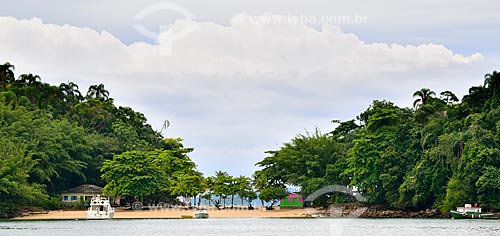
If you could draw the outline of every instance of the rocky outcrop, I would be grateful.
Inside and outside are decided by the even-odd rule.
[[[349,203],[345,204],[337,204],[329,206],[328,208],[321,211],[321,216],[326,217],[358,218],[448,218],[448,213],[442,213],[438,210],[434,209],[428,209],[424,211],[411,211],[395,210],[387,209],[381,206],[366,206],[362,204],[358,203]]]

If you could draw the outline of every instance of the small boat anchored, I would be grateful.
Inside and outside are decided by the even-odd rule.
[[[195,218],[199,219],[204,218],[209,218],[209,215],[207,210],[198,210],[197,212],[196,210],[195,217]]]
[[[97,195],[92,198],[90,202],[90,206],[86,213],[86,219],[94,220],[97,219],[112,219],[114,214],[114,209],[110,204],[109,198],[105,198],[100,196],[101,195]]]
[[[491,218],[493,215],[493,213],[486,212],[482,212],[482,208],[478,207],[475,204],[474,208],[471,204],[465,204],[464,207],[459,207],[458,206],[456,210],[450,210],[450,214],[453,219],[461,219],[468,218],[472,219]]]

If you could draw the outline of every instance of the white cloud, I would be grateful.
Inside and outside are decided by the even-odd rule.
[[[465,56],[456,54],[442,45],[428,44],[415,46],[389,45],[382,43],[366,44],[353,34],[344,34],[338,26],[324,25],[321,31],[317,31],[305,25],[286,22],[269,22],[260,18],[256,19],[248,14],[239,14],[233,18],[229,27],[218,25],[213,23],[178,20],[168,31],[162,33],[159,38],[159,44],[136,43],[129,46],[123,44],[115,37],[105,31],[99,33],[91,29],[45,24],[40,19],[20,20],[9,17],[1,18],[2,29],[2,50],[6,54],[16,54],[24,60],[44,67],[57,64],[66,66],[57,70],[68,71],[77,71],[94,74],[161,73],[177,74],[194,73],[222,75],[273,73],[296,73],[300,75],[306,75],[316,71],[322,71],[336,74],[348,68],[359,68],[355,71],[389,71],[398,70],[405,71],[422,66],[429,68],[466,64],[483,59],[480,54]],[[173,55],[165,55],[171,49]]]
[[[247,14],[239,14],[232,19],[229,27],[207,22],[178,21],[159,37],[159,44],[139,43],[126,45],[109,33],[85,28],[47,24],[38,19],[20,20],[10,17],[0,17],[0,60],[14,63],[22,71],[40,74],[45,81],[56,83],[72,80],[79,84],[104,83],[118,104],[129,106],[144,113],[157,128],[165,118],[173,122],[166,135],[185,137],[187,146],[194,146],[196,150],[192,157],[200,164],[200,169],[210,174],[219,169],[228,170],[234,174],[250,174],[253,164],[263,158],[265,149],[274,148],[306,129],[312,130],[316,125],[327,131],[331,128],[328,120],[353,118],[369,105],[373,99],[395,100],[404,106],[410,104],[412,92],[425,86],[435,89],[457,89],[459,95],[464,93],[479,73],[479,77],[486,72],[479,62],[484,61],[482,54],[460,55],[442,45],[431,44],[409,45],[366,43],[353,34],[345,34],[338,26],[324,25],[320,31],[302,24],[259,21]]]

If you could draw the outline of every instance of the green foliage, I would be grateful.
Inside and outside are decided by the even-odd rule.
[[[232,191],[232,181],[233,177],[231,176],[226,172],[221,171],[217,171],[213,179],[212,189],[214,194],[219,197],[219,203],[223,201],[223,205],[226,206],[225,201],[228,196],[231,195]]]
[[[205,187],[204,179],[202,173],[195,171],[187,170],[188,173],[180,175],[175,181],[170,189],[171,195],[178,196],[195,196],[200,193],[204,191]]]
[[[454,207],[463,205],[465,203],[469,203],[473,200],[471,196],[469,195],[468,194],[466,188],[467,188],[460,180],[456,178],[452,178],[448,183],[447,187],[446,188],[446,198],[441,207],[442,212],[446,212],[454,208]]]
[[[272,208],[275,204],[279,202],[281,198],[284,198],[288,193],[288,192],[284,187],[272,186],[268,186],[260,191],[259,196],[260,199],[262,200],[270,203],[270,208]]]
[[[440,92],[441,98],[435,98],[435,91],[425,88],[415,92],[413,109],[396,107],[393,103],[386,101],[374,101],[371,106],[354,120],[342,122],[337,120],[331,122],[339,124],[328,136],[318,135],[300,135],[276,151],[268,151],[269,156],[256,164],[263,169],[254,173],[256,187],[260,192],[270,185],[280,187],[288,185],[298,186],[304,196],[326,185],[337,184],[356,186],[371,204],[381,204],[391,208],[418,210],[433,208],[445,211],[466,203],[476,203],[489,208],[500,209],[500,107],[500,73],[494,71],[485,75],[484,85],[471,87],[460,103],[458,98],[450,91]]]
[[[107,183],[101,177],[101,168],[105,160],[111,160],[114,155],[133,150],[151,151],[179,141],[175,139],[163,141],[163,137],[148,124],[144,115],[129,108],[123,107],[116,107],[102,84],[90,86],[86,99],[82,95],[78,86],[72,82],[62,83],[58,86],[43,83],[40,76],[33,74],[23,74],[16,79],[14,72],[14,66],[8,63],[0,64],[0,137],[3,142],[14,144],[22,150],[22,155],[26,163],[27,173],[22,167],[17,169],[24,178],[14,178],[11,183],[20,185],[19,191],[37,191],[41,194],[32,193],[32,196],[41,196],[38,201],[27,202],[24,196],[16,200],[14,195],[4,195],[1,200],[0,218],[9,215],[14,212],[6,209],[14,209],[22,204],[35,205],[41,205],[51,209],[58,208],[53,198],[46,201],[41,199],[47,198],[45,192],[54,197],[62,190],[82,184],[95,184],[103,186]],[[183,154],[193,149],[178,149],[170,154],[183,160]],[[6,160],[14,156],[6,156]],[[6,170],[7,165],[2,168]]]
[[[61,201],[61,196],[50,196],[47,200],[42,202],[41,205],[44,209],[51,210],[59,210],[63,208],[63,205]]]
[[[495,207],[500,205],[500,168],[495,167],[491,166],[486,166],[483,170],[482,174],[476,183],[476,185],[478,192],[478,200],[486,206],[489,207]]]
[[[166,201],[180,195],[193,196],[203,193],[209,200],[213,194],[219,197],[219,202],[237,196],[250,203],[258,192],[261,200],[274,204],[286,194],[286,186],[297,186],[305,196],[326,185],[338,184],[358,187],[370,203],[384,205],[391,208],[420,210],[430,208],[439,208],[443,211],[465,203],[476,203],[491,208],[500,209],[500,101],[500,73],[494,71],[485,75],[483,85],[471,87],[460,103],[457,97],[450,91],[441,92],[438,99],[434,91],[425,88],[415,92],[413,108],[400,108],[388,101],[375,101],[354,120],[331,122],[339,125],[326,135],[319,131],[298,135],[279,149],[265,152],[268,156],[256,164],[262,169],[255,172],[252,181],[245,176],[234,177],[220,170],[212,177],[203,178],[187,155],[194,149],[183,147],[181,138],[164,138],[149,125],[144,115],[128,107],[116,107],[103,84],[91,85],[84,98],[77,84],[69,82],[55,86],[43,82],[40,76],[33,74],[23,74],[16,79],[13,65],[5,63],[0,66],[0,218],[11,216],[22,206],[41,206],[51,209],[60,208],[55,197],[59,191],[85,183],[105,185],[105,192],[122,197],[153,201]],[[333,202],[323,195],[319,200],[323,203]],[[344,202],[341,197],[334,195],[334,202]]]
[[[287,184],[301,186],[304,194],[311,193],[321,187],[321,182],[316,181],[312,181],[312,179],[320,180],[327,180],[322,182],[341,183],[347,184],[347,180],[341,176],[345,162],[342,160],[346,151],[345,145],[334,138],[323,134],[316,130],[315,134],[299,135],[289,143],[285,143],[281,149],[276,151],[268,151],[269,156],[256,164],[263,168],[257,175],[265,176],[269,185],[280,186]]]
[[[186,154],[193,149],[184,149],[180,143],[177,149],[169,150],[141,151],[130,151],[114,156],[112,160],[106,160],[102,167],[102,178],[108,182],[103,191],[111,195],[125,197],[132,197],[136,199],[142,199],[146,198],[154,200],[165,200],[154,198],[158,195],[167,192],[175,196],[192,196],[203,191],[202,178],[201,173],[195,171],[195,165]]]
[[[40,205],[47,197],[42,185],[36,184],[30,184],[28,181],[29,174],[35,163],[32,161],[30,156],[25,155],[25,146],[18,143],[13,143],[2,136],[0,139],[0,218],[4,218],[15,215],[19,205]]]

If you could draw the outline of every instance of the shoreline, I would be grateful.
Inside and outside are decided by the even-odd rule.
[[[314,210],[299,208],[301,209],[281,209],[277,206],[275,210],[256,209],[252,210],[244,209],[224,209],[220,210],[207,208],[210,218],[305,218],[312,217],[311,215],[315,213]],[[136,211],[123,208],[116,208],[113,219],[181,219],[183,215],[194,215],[197,209],[185,209],[175,208],[140,210]],[[57,211],[39,212],[35,212],[12,218],[6,220],[84,220],[86,217],[86,210],[55,210]]]
[[[236,206],[232,208],[227,207],[219,209],[213,206],[201,206],[197,208],[175,207],[164,207],[146,206],[141,210],[134,210],[130,208],[122,207],[116,207],[113,219],[172,219],[191,218],[188,216],[194,216],[197,209],[204,209],[208,211],[210,218],[371,218],[375,219],[392,218],[443,219],[450,218],[449,213],[443,213],[436,209],[430,209],[418,211],[413,211],[388,209],[378,206],[364,206],[358,203],[348,203],[332,205],[327,208],[281,208],[277,205],[273,210],[269,210],[264,207],[258,206],[252,209],[245,206]],[[86,218],[86,210],[53,210],[55,211],[33,212],[25,212],[19,216],[4,220],[78,220]],[[495,218],[500,218],[500,213],[495,213]]]
[[[359,215],[352,214],[352,209],[338,214],[333,214],[324,210],[311,208],[295,208],[281,209],[277,207],[273,210],[267,210],[264,208],[250,210],[243,208],[217,210],[216,208],[212,208],[206,209],[209,213],[210,218],[317,218],[371,218],[375,219],[392,218],[397,218],[444,219],[449,218],[447,214],[440,213],[435,211],[424,211],[414,212],[374,209],[368,209]],[[120,207],[115,209],[115,213],[113,219],[182,219],[184,215],[190,215],[194,216],[196,209],[169,208],[161,209],[148,209],[136,211]],[[24,213],[24,215],[5,220],[17,221],[30,220],[85,220],[86,216],[86,210],[54,210],[56,211]]]

